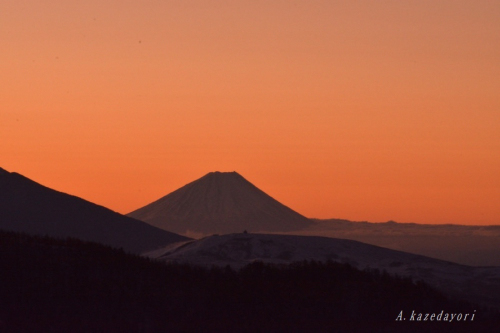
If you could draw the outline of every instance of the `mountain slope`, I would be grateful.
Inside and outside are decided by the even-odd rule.
[[[164,248],[143,254],[151,258],[169,262],[176,262],[210,266],[214,265],[240,267],[252,262],[259,261],[276,264],[288,264],[299,261],[312,260],[325,262],[330,260],[336,262],[347,263],[361,270],[366,269],[376,269],[401,276],[410,277],[415,281],[422,280],[439,289],[445,291],[454,296],[500,307],[500,267],[471,267],[371,245],[351,240],[312,236],[275,235],[265,234],[248,234],[240,233],[234,234],[208,237],[198,240],[172,244]]]
[[[187,239],[188,238],[153,227],[143,222],[122,215],[77,197],[53,190],[37,183],[19,174],[0,169],[0,229],[62,238],[73,237],[88,241],[92,241],[138,253],[164,246],[170,243]]]
[[[190,232],[206,234],[240,232],[247,230],[255,232],[281,232],[299,230],[312,224],[307,218],[280,203],[256,187],[236,172],[212,172],[197,180],[192,182],[148,205],[128,214],[128,216],[139,219],[157,227],[183,234]]]
[[[440,293],[423,284],[413,284],[410,279],[393,277],[375,272],[363,272],[343,264],[300,263],[291,265],[275,266],[253,263],[238,271],[225,268],[206,269],[184,265],[165,265],[94,243],[73,240],[61,240],[0,231],[0,272],[8,274],[0,274],[0,332],[61,333],[116,333],[215,332],[385,332],[498,332],[498,311],[488,311],[475,305],[447,299]],[[412,310],[476,313],[474,321],[448,322],[399,322],[394,320],[402,310],[408,319]]]

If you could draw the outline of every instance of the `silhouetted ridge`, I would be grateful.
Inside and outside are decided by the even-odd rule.
[[[177,241],[186,240],[186,238],[151,226],[140,221],[121,215],[106,208],[89,202],[77,197],[53,190],[37,183],[17,173],[0,172],[0,229],[64,238],[71,237],[97,242],[137,253],[167,245]]]
[[[0,272],[8,274],[0,274],[0,332],[61,333],[117,333],[214,332],[400,332],[498,332],[498,311],[485,309],[465,302],[452,300],[423,283],[414,283],[408,278],[394,277],[375,271],[360,271],[347,264],[307,262],[276,266],[256,262],[237,270],[214,267],[210,269],[178,264],[165,265],[96,244],[73,240],[56,240],[46,237],[33,237],[0,231]],[[475,321],[425,322],[394,321],[401,309],[408,318],[411,311],[438,312],[442,310],[453,313],[477,310]]]
[[[278,232],[297,230],[308,226],[311,222],[305,217],[280,203],[262,191],[236,172],[211,172],[150,204],[127,215],[164,229],[180,233],[192,232],[205,234],[239,232],[246,230],[257,232],[269,231]]]

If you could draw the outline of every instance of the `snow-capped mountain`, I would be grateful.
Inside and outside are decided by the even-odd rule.
[[[235,172],[212,172],[200,178],[146,206],[128,214],[128,216],[138,219],[160,228],[182,234],[191,233],[204,234],[241,232],[245,230],[253,232],[284,232],[302,229],[312,224],[307,218],[280,203],[256,187],[239,174]]]

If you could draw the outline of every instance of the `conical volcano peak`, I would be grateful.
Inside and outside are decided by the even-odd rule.
[[[225,178],[229,178],[233,177],[233,178],[237,177],[239,178],[243,178],[240,174],[235,171],[225,172],[218,171],[214,171],[207,174],[203,177],[212,177]]]
[[[236,192],[255,191],[257,188],[242,176],[238,173],[234,171],[230,172],[226,172],[214,171],[216,172],[211,172],[200,178],[186,185],[185,187],[197,187],[199,191],[203,188],[204,193],[207,194],[211,191],[217,191],[219,196],[224,193],[230,192],[234,194],[236,190]],[[214,204],[213,202],[210,204]]]
[[[223,171],[225,172],[217,171],[213,171],[215,172],[210,172],[206,175],[224,175],[239,174],[235,171]]]
[[[301,229],[309,225],[310,221],[305,217],[283,205],[262,191],[236,172],[217,172],[211,172],[150,204],[132,212],[128,215],[163,229],[185,234],[193,233],[204,234],[240,232],[247,230],[254,232],[282,232]]]

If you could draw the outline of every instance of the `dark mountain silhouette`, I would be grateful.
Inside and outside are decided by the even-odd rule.
[[[495,307],[500,307],[500,267],[474,267],[457,264],[427,257],[393,250],[346,239],[341,239],[313,236],[306,236],[267,234],[238,233],[234,234],[208,236],[198,240],[193,240],[171,244],[164,248],[142,254],[150,258],[172,263],[185,263],[209,267],[215,266],[224,267],[229,266],[239,268],[256,261],[280,265],[284,265],[311,260],[318,262],[329,262],[346,263],[360,270],[375,269],[394,275],[411,278],[415,281],[423,281],[452,296]]]
[[[188,238],[153,227],[143,222],[127,217],[101,206],[89,202],[80,198],[50,189],[14,172],[10,173],[0,167],[0,229],[43,235],[61,238],[72,237],[88,241],[92,241],[137,253],[157,248],[178,241],[186,240]]]
[[[236,172],[212,172],[198,179],[148,205],[128,214],[128,216],[138,219],[160,228],[183,234],[191,232],[205,234],[240,232],[244,230],[255,232],[283,232],[303,229],[312,223],[307,218],[280,203],[256,187]]]
[[[254,262],[237,271],[228,267],[205,268],[176,264],[167,265],[98,244],[71,239],[61,240],[0,231],[0,332],[61,333],[135,333],[194,332],[412,332],[498,332],[498,311],[451,299],[423,283],[374,271],[360,271],[348,264],[334,263],[306,262],[275,266]],[[468,320],[412,322],[410,318],[411,311],[429,313],[469,313]],[[401,310],[407,321],[395,321]]]

